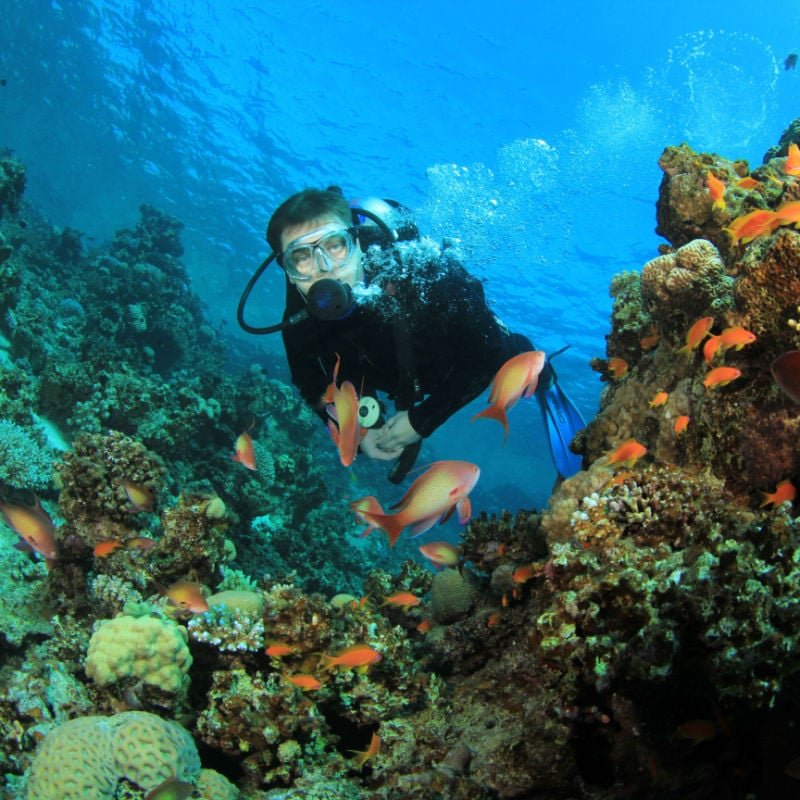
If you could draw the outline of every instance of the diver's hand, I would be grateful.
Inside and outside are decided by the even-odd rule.
[[[377,431],[376,442],[379,448],[386,451],[394,451],[401,450],[407,446],[418,442],[422,437],[415,431],[410,422],[406,411],[401,411],[386,421],[384,426]]]
[[[381,460],[392,460],[398,457],[402,452],[402,448],[387,451],[378,446],[377,439],[379,433],[378,429],[371,428],[366,431],[360,442],[360,450],[371,458]]]

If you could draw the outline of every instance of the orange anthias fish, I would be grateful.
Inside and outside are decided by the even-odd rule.
[[[628,362],[626,360],[619,357],[612,357],[607,360],[607,370],[610,376],[614,380],[619,380],[627,375],[629,368]]]
[[[769,493],[763,493],[763,500],[760,507],[770,505],[777,506],[785,502],[793,503],[796,498],[796,489],[789,479],[778,482],[775,492]]]
[[[162,591],[164,595],[171,604],[194,613],[201,613],[207,611],[209,607],[199,584],[194,582],[183,580],[179,580]]]
[[[131,506],[130,510],[136,512],[152,512],[154,508],[154,497],[152,489],[142,484],[133,482],[128,480],[121,480],[120,484],[124,490],[128,500]]]
[[[512,580],[515,584],[519,585],[523,584],[534,577],[536,574],[531,564],[527,564],[516,568],[512,574]]]
[[[709,372],[703,380],[703,384],[707,390],[712,390],[718,387],[724,386],[739,378],[742,374],[740,370],[736,368],[727,366],[722,366],[711,370]]]
[[[779,220],[781,225],[791,225],[800,226],[800,201],[790,201],[777,208],[775,212]]]
[[[689,358],[692,353],[709,333],[714,321],[714,317],[703,317],[694,322],[687,332],[685,338],[685,345],[677,351]]]
[[[377,662],[381,659],[381,653],[365,644],[356,644],[341,651],[335,655],[322,654],[322,667],[324,671],[329,671],[339,667],[343,667],[349,669],[364,667]]]
[[[284,642],[277,642],[277,641],[269,644],[265,649],[265,654],[272,658],[281,658],[294,653],[299,649],[295,646]]]
[[[392,595],[384,597],[384,605],[392,605],[400,607],[405,611],[408,611],[411,607],[415,607],[421,605],[421,600],[411,592],[398,592]]]
[[[231,455],[232,460],[237,461],[247,468],[254,471],[257,469],[253,438],[249,434],[246,430],[237,439],[235,445],[235,453]]]
[[[145,796],[145,800],[186,800],[191,797],[196,788],[193,784],[179,780],[178,778],[173,776],[167,779],[151,790]]]
[[[674,422],[673,429],[676,436],[681,436],[686,430],[688,426],[691,418],[687,415],[681,415],[676,418]]]
[[[607,453],[607,464],[623,464],[629,468],[633,467],[637,460],[647,453],[647,448],[635,439],[631,438],[622,443],[613,451]]]
[[[298,673],[292,675],[284,674],[285,679],[293,685],[303,691],[309,691],[316,690],[322,687],[322,683],[312,675],[305,673]]]
[[[122,543],[126,550],[143,550],[145,551],[151,549],[156,545],[156,541],[148,537],[138,536],[127,539]]]
[[[747,176],[735,182],[735,186],[747,190],[751,190],[762,186],[761,182],[751,176]]]
[[[655,347],[659,343],[660,339],[660,334],[656,333],[652,333],[644,336],[640,338],[639,342],[640,346],[643,350],[649,350]]]
[[[458,549],[449,543],[437,541],[428,543],[419,547],[419,550],[423,556],[437,566],[452,567],[458,564],[459,558]]]
[[[392,546],[405,528],[410,526],[412,537],[424,533],[439,521],[444,522],[457,510],[459,522],[464,525],[472,515],[469,494],[479,479],[480,469],[474,464],[464,461],[447,460],[434,462],[428,470],[415,479],[401,500],[391,507],[398,510],[393,514],[374,513],[360,509],[357,515],[370,525],[385,531]]]
[[[722,344],[721,337],[710,334],[703,347],[703,356],[705,364],[710,364],[711,362],[719,351]]]
[[[785,353],[773,360],[771,367],[771,372],[775,381],[784,392],[792,399],[794,403],[800,404],[800,350],[793,350]]]
[[[747,243],[758,237],[770,234],[783,224],[775,211],[758,209],[745,215],[735,218],[724,230],[728,232],[734,244]]]
[[[368,526],[361,532],[360,537],[362,538],[368,535],[376,527],[369,523],[364,514],[366,513],[383,515],[385,513],[379,501],[373,496],[366,496],[350,503],[350,507],[356,515],[357,518]]]
[[[739,326],[726,328],[720,335],[720,347],[723,352],[732,348],[738,351],[745,346],[755,342],[757,338],[755,334]]]
[[[323,400],[332,419],[328,421],[328,430],[339,451],[342,466],[349,467],[355,459],[364,430],[359,423],[359,401],[354,385],[349,381],[343,381],[341,386],[336,385],[340,366],[340,358],[337,353],[337,358],[333,373],[333,381],[328,387]]]
[[[57,548],[55,538],[55,527],[51,519],[38,497],[35,497],[35,503],[33,507],[9,503],[0,502],[0,511],[9,527],[20,536],[25,545],[39,553],[47,559],[57,559]]]
[[[724,196],[726,188],[726,184],[709,170],[706,174],[706,185],[713,201],[712,210],[724,210],[725,206]]]
[[[658,391],[649,402],[649,408],[655,408],[663,406],[666,404],[669,398],[669,394],[664,391]]]
[[[788,145],[787,158],[784,166],[784,170],[787,175],[800,175],[800,149],[796,143],[793,142]]]
[[[511,410],[521,397],[528,398],[535,392],[538,384],[538,377],[545,365],[546,357],[544,351],[528,351],[519,354],[506,361],[499,369],[492,382],[489,397],[490,406],[472,417],[470,422],[480,418],[494,419],[502,424],[505,432],[504,443],[508,436],[508,427],[507,412]]]
[[[122,541],[116,539],[100,541],[93,549],[93,556],[100,558],[105,558],[109,556],[118,549],[124,546]]]
[[[355,754],[353,759],[354,767],[361,770],[368,760],[376,755],[380,749],[381,739],[377,733],[373,733],[371,739],[370,744],[366,750],[362,751],[349,751]]]

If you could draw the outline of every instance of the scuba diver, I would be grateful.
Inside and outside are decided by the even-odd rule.
[[[484,391],[500,367],[515,354],[535,349],[523,334],[509,332],[488,307],[481,282],[469,274],[459,262],[452,248],[420,237],[409,211],[394,201],[374,198],[349,203],[337,186],[324,190],[307,189],[291,196],[276,209],[268,223],[266,237],[272,253],[253,274],[241,297],[237,315],[240,326],[249,333],[281,332],[293,383],[324,422],[331,418],[323,398],[338,362],[338,380],[349,380],[358,390],[360,424],[365,430],[359,449],[371,458],[395,461],[388,479],[398,484],[412,467],[424,438],[432,434],[445,420]],[[548,358],[536,392],[548,430],[551,453],[560,477],[569,477],[581,468],[581,458],[569,450],[569,442],[586,423],[561,388]],[[279,324],[258,328],[244,322],[244,309],[253,286],[273,259],[285,273],[286,298],[283,319]],[[394,403],[396,413],[386,416],[376,392],[384,392]]]

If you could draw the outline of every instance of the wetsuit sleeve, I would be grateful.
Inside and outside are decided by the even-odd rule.
[[[300,324],[294,328],[283,331],[283,341],[291,377],[292,384],[297,387],[303,399],[320,418],[323,422],[327,422],[327,415],[321,399],[330,382],[325,376],[320,365],[316,337],[308,335],[309,332],[302,330],[306,325],[314,325],[310,322]]]
[[[510,336],[487,306],[482,284],[459,265],[451,265],[429,290],[426,317],[432,320],[423,334],[422,351],[418,371],[422,373],[423,387],[428,396],[409,410],[409,422],[422,437],[428,436],[453,414],[476,397],[488,386],[497,370],[511,354]]]

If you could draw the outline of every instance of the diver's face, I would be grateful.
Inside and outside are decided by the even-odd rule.
[[[333,215],[286,228],[281,235],[281,261],[284,269],[291,282],[305,297],[313,284],[324,278],[333,278],[353,287],[363,280],[361,253],[357,240],[346,224]]]

